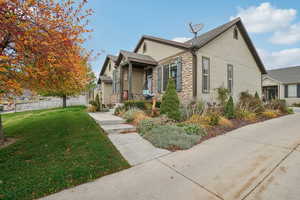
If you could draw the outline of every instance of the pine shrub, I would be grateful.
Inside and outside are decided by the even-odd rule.
[[[224,113],[225,117],[229,119],[233,119],[235,117],[235,113],[233,99],[231,95],[227,102],[224,109]]]
[[[180,102],[176,91],[174,79],[169,79],[167,86],[166,92],[164,94],[162,98],[162,101],[160,111],[161,114],[165,114],[170,118],[176,120],[180,120],[180,109],[179,111]]]

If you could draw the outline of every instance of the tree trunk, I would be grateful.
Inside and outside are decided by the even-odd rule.
[[[2,124],[2,116],[0,113],[0,144],[3,144],[5,140],[4,132]]]
[[[65,95],[63,95],[62,99],[63,97],[63,108],[66,108],[67,106],[67,96]]]

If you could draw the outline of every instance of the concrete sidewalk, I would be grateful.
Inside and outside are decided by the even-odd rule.
[[[96,113],[89,113],[90,116],[97,122],[108,135],[109,138],[122,155],[128,162],[132,166],[146,162],[170,153],[170,151],[154,147],[152,144],[140,136],[136,131],[136,127],[130,124],[126,124],[125,120],[115,115],[111,112],[100,112]]]
[[[251,125],[238,129],[229,133],[206,141],[188,150],[175,152],[117,173],[103,177],[93,182],[81,185],[44,198],[50,200],[75,199],[83,199],[92,200],[96,199],[115,200],[119,199],[126,200],[179,200],[186,199],[191,200],[195,199],[199,200],[210,199],[244,199],[281,200],[285,199],[294,200],[298,200],[300,196],[300,191],[299,187],[300,183],[300,130],[300,114],[295,114]]]

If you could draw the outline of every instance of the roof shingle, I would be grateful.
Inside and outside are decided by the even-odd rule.
[[[268,73],[267,75],[271,77],[271,78],[279,81],[283,83],[300,83],[300,66],[294,66],[296,67],[279,68],[281,69],[268,70],[267,73]]]

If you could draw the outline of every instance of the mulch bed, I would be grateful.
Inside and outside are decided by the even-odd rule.
[[[207,134],[207,135],[201,138],[197,144],[199,144],[203,142],[204,141],[217,136],[225,134],[231,131],[242,127],[247,125],[256,123],[265,121],[271,119],[269,118],[260,118],[254,121],[249,121],[237,119],[234,119],[230,120],[234,126],[230,127],[221,126],[219,125],[211,127],[206,130]],[[284,116],[286,115],[279,115],[277,118]],[[276,119],[275,118],[271,118],[274,119]]]

